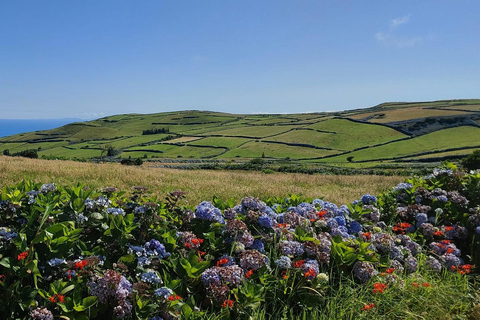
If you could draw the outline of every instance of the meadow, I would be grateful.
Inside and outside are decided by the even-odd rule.
[[[131,167],[113,163],[97,164],[71,161],[30,159],[15,157],[0,156],[0,187],[15,184],[24,179],[40,182],[55,182],[62,185],[73,185],[81,183],[92,188],[116,187],[123,190],[128,190],[134,186],[147,186],[151,193],[163,198],[169,192],[180,190],[186,192],[186,203],[194,204],[206,200],[211,200],[213,195],[225,200],[233,197],[237,202],[247,195],[265,199],[278,196],[287,197],[291,194],[300,194],[311,199],[321,197],[329,201],[337,203],[348,203],[358,198],[365,193],[377,194],[385,191],[402,181],[404,177],[392,176],[357,175],[353,176],[331,175],[311,175],[288,173],[267,174],[260,172],[219,171],[209,170],[190,170],[151,168],[146,164],[141,167]]]

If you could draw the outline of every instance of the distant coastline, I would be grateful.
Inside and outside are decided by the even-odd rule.
[[[0,119],[0,137],[2,137],[21,133],[35,131],[40,130],[44,130],[53,129],[65,125],[69,123],[82,121],[84,120],[71,118],[67,118],[65,119],[43,119],[37,120],[27,119]]]

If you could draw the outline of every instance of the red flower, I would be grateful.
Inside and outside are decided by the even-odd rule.
[[[288,279],[287,271],[285,269],[281,274],[283,279]]]
[[[60,294],[56,294],[48,298],[49,301],[53,303],[58,303],[56,302],[64,303],[65,299],[64,300],[65,296]]]
[[[185,245],[184,243],[185,247],[190,249],[191,248],[191,244],[189,243],[185,243]]]
[[[225,307],[232,308],[234,304],[234,301],[229,299],[227,300],[225,300],[222,305],[222,307]]]
[[[294,262],[294,267],[296,268],[300,268],[305,262],[305,260],[299,260]]]
[[[88,261],[84,260],[82,260],[78,262],[75,262],[74,267],[76,269],[78,269],[83,270],[83,269],[88,263]]]
[[[447,231],[451,231],[453,228],[453,226],[445,226],[445,230]]]
[[[383,292],[387,287],[388,286],[382,283],[378,282],[373,285],[374,289],[373,288],[373,293],[383,293]]]
[[[371,238],[371,232],[366,232],[362,234],[364,235],[362,236],[365,236],[369,241]]]
[[[314,269],[312,268],[310,268],[306,273],[305,271],[304,277],[307,278],[312,277],[313,279],[316,275],[316,273]]]
[[[417,287],[419,287],[419,284],[415,282],[412,282],[412,286]]]
[[[254,271],[253,270],[249,270],[248,272],[247,270],[246,277],[249,278],[253,275]]]
[[[27,257],[28,253],[28,251],[26,251],[21,253],[17,256],[17,260],[20,260],[18,261],[25,259]]]
[[[59,302],[64,303],[65,299],[64,301],[64,295],[59,294],[57,295]]]
[[[207,253],[203,251],[202,251],[198,251],[198,254],[201,256],[203,256]]]
[[[230,261],[226,258],[224,258],[220,259],[217,263],[217,266],[222,266],[228,263]]]
[[[435,237],[436,236],[444,236],[445,234],[441,231],[437,231],[433,233]]]
[[[369,310],[375,307],[375,304],[373,303],[369,303],[371,304],[364,304],[363,308],[361,309],[364,311]]]
[[[182,299],[181,298],[181,297],[177,295],[172,295],[170,296],[169,296],[168,300],[170,301],[174,301]]]
[[[317,216],[323,219],[327,212],[328,211],[323,210],[321,212],[320,210],[317,214]]]
[[[54,296],[49,297],[48,300],[53,303],[57,302],[56,297],[56,295],[52,295]]]
[[[279,228],[287,228],[288,226],[288,224],[286,223],[278,223],[277,226]]]
[[[448,248],[446,252],[449,254],[453,252],[455,250],[452,248]]]
[[[390,274],[394,272],[396,270],[393,268],[388,268],[386,271],[386,273]]]
[[[431,284],[424,282],[422,284],[423,287],[431,287]]]

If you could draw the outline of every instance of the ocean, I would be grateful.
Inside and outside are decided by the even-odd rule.
[[[1,137],[27,132],[42,130],[46,130],[56,128],[64,125],[69,123],[83,121],[79,119],[48,119],[34,120],[12,119],[0,119],[0,137]]]

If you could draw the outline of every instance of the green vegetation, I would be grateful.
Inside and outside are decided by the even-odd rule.
[[[145,115],[139,114],[128,114],[111,116],[83,123],[72,123],[56,129],[18,134],[0,139],[0,153],[7,149],[10,155],[36,149],[39,157],[45,158],[87,159],[103,157],[110,146],[115,152],[114,157],[144,157],[158,159],[211,159],[213,168],[219,160],[237,159],[242,162],[261,157],[278,164],[288,158],[290,165],[306,167],[331,166],[357,168],[372,168],[387,164],[392,168],[404,168],[406,164],[435,163],[447,159],[458,159],[480,145],[480,100],[451,100],[415,103],[386,103],[371,108],[327,113],[276,115],[243,115],[201,111],[169,112]],[[102,160],[116,160],[111,157]]]

